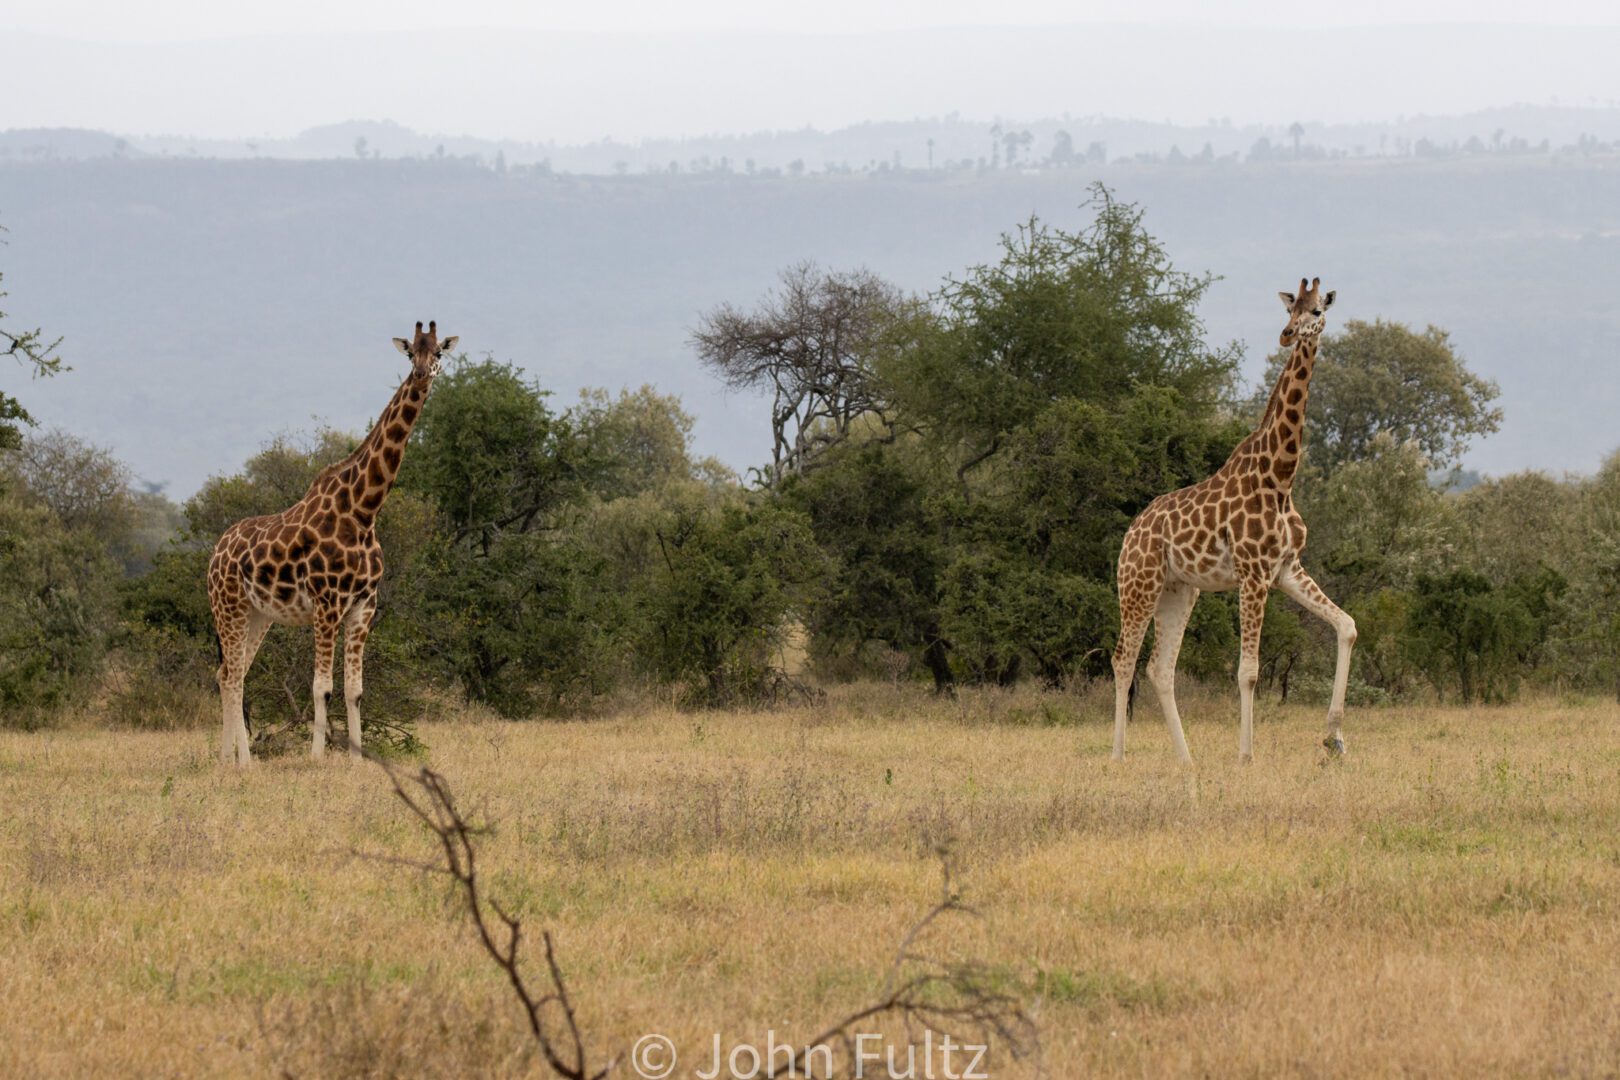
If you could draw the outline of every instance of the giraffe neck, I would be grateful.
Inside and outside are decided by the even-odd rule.
[[[346,489],[349,498],[338,503],[352,505],[352,513],[362,527],[370,527],[397,478],[406,444],[420,413],[433,379],[432,374],[418,375],[413,372],[402,383],[360,446],[344,461],[332,468],[338,485]]]
[[[1303,452],[1304,418],[1309,395],[1309,387],[1318,350],[1318,340],[1314,335],[1296,341],[1269,400],[1259,425],[1251,438],[1254,449],[1259,450],[1261,463],[1269,460],[1272,485],[1284,491],[1290,490]]]

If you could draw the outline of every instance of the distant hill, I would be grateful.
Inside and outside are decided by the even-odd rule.
[[[1083,162],[1135,160],[1198,160],[1200,155],[1250,164],[1278,158],[1519,155],[1620,145],[1620,108],[1519,105],[1444,116],[1415,116],[1387,122],[1339,123],[1301,122],[1297,147],[1289,124],[1235,124],[1229,120],[1187,125],[1100,116],[1070,116],[974,121],[956,116],[868,123],[824,131],[812,128],[625,142],[611,139],[571,144],[418,132],[392,121],[354,120],[315,127],[286,139],[119,135],[72,129],[23,129],[0,131],[0,161],[141,156],[232,159],[458,159],[491,167],[543,167],[551,171],[593,174],[696,172],[943,170],[1045,167]]]
[[[787,178],[712,171],[695,175],[566,176],[440,160],[187,160],[141,150],[120,156],[0,158],[0,222],[9,228],[0,256],[10,312],[62,335],[72,373],[16,388],[40,418],[111,445],[143,475],[185,496],[209,474],[233,468],[272,434],[323,420],[355,429],[368,423],[403,371],[388,341],[419,318],[434,318],[469,349],[522,363],[568,404],[580,386],[653,383],[682,395],[698,415],[698,448],[742,467],[768,454],[763,410],[757,400],[725,396],[695,364],[685,339],[699,312],[724,300],[751,304],[785,264],[808,257],[836,267],[864,265],[918,291],[996,254],[996,237],[1033,213],[1072,228],[1088,181],[1099,178],[1148,210],[1147,221],[1184,268],[1223,273],[1204,311],[1212,337],[1250,341],[1249,370],[1257,374],[1280,321],[1275,293],[1308,273],[1339,290],[1336,321],[1381,316],[1448,327],[1473,368],[1501,381],[1507,424],[1466,463],[1490,474],[1526,467],[1589,470],[1619,443],[1620,385],[1613,368],[1620,337],[1620,158],[1604,152],[1186,165],[1123,163],[1056,170],[882,171]],[[20,374],[0,365],[8,390]]]

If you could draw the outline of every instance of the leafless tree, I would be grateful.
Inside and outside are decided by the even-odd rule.
[[[877,1021],[899,1021],[913,1047],[930,1034],[951,1039],[961,1046],[997,1047],[1019,1059],[1039,1055],[1038,1029],[1018,998],[999,986],[991,970],[975,964],[946,961],[929,954],[923,946],[930,929],[949,917],[975,914],[955,888],[948,846],[935,847],[943,868],[942,897],[902,938],[879,998],[825,1027],[787,1061],[762,1063],[761,1077],[859,1076],[859,1038]],[[520,966],[521,923],[482,892],[475,842],[489,827],[471,824],[456,803],[445,777],[425,766],[407,777],[383,760],[372,757],[386,770],[397,796],[439,841],[440,862],[421,862],[374,855],[370,857],[448,876],[461,896],[482,948],[502,971],[524,1011],[531,1036],[552,1073],[567,1080],[601,1080],[615,1070],[618,1056],[593,1065],[562,973],[551,934],[543,931],[547,989],[533,988]],[[814,1072],[818,1063],[829,1064],[836,1049],[845,1072]]]
[[[690,339],[702,362],[731,388],[772,393],[773,458],[767,482],[809,469],[823,452],[851,437],[857,422],[866,417],[884,437],[893,437],[872,365],[884,331],[908,304],[900,290],[868,271],[831,272],[805,261],[782,271],[779,288],[766,296],[751,314],[725,303],[704,316]]]

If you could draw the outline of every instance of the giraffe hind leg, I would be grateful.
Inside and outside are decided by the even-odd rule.
[[[1238,670],[1240,715],[1239,761],[1245,764],[1253,761],[1253,727],[1255,690],[1259,674],[1259,653],[1268,589],[1265,578],[1257,574],[1240,580],[1240,599],[1241,649]]]
[[[245,660],[250,628],[248,614],[223,602],[215,605],[214,617],[219,661],[216,677],[221,697],[221,730],[219,756],[221,764],[247,765],[252,757],[242,733],[245,726],[243,707],[243,689],[247,665]]]
[[[1355,619],[1329,600],[1297,560],[1279,579],[1279,587],[1304,608],[1333,627],[1337,638],[1337,654],[1334,680],[1327,720],[1327,735],[1323,743],[1331,756],[1342,756],[1346,751],[1341,729],[1351,656],[1357,637]]]
[[[1115,729],[1112,755],[1114,760],[1123,760],[1126,728],[1134,697],[1137,660],[1150,618],[1156,606],[1163,576],[1128,577],[1122,571],[1119,586],[1120,610],[1120,633],[1112,661],[1115,684]]]
[[[241,675],[244,693],[246,677],[271,625],[271,619],[256,611],[248,613],[241,665]],[[241,714],[241,723],[236,731],[237,754],[241,762],[246,763],[251,762],[251,734],[248,721],[249,717],[248,702],[243,698]]]
[[[347,615],[344,639],[344,665],[343,682],[348,732],[348,749],[351,756],[360,756],[363,751],[363,732],[359,705],[363,695],[363,662],[365,646],[376,609],[374,600],[368,598],[357,603]]]
[[[313,726],[311,751],[313,757],[319,759],[324,757],[328,739],[328,710],[333,684],[333,668],[336,639],[341,615],[336,609],[317,609],[313,622],[314,640],[314,672],[312,686]]]

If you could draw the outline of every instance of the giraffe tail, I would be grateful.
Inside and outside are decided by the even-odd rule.
[[[1139,679],[1135,670],[1133,670],[1127,692],[1126,716],[1128,721],[1134,719],[1134,705],[1138,690]]]

